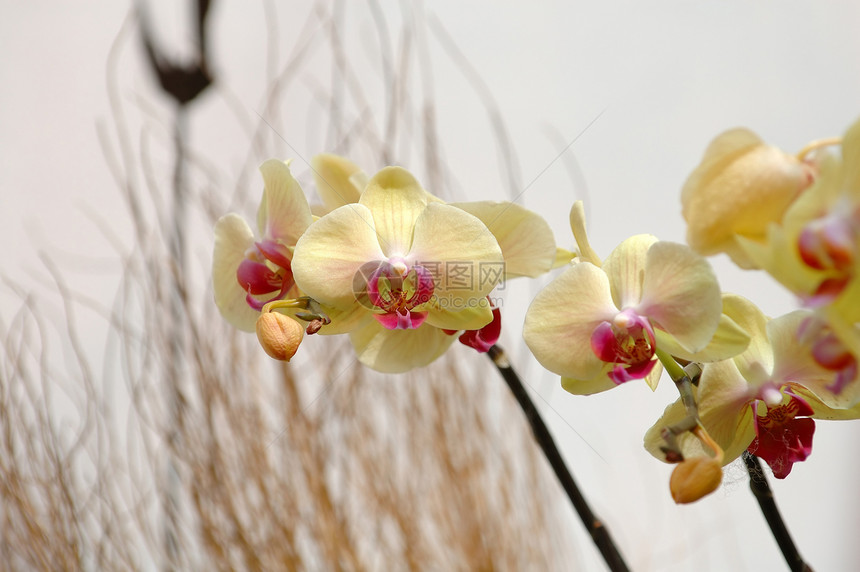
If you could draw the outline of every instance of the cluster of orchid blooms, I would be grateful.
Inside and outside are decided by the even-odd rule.
[[[322,205],[312,208],[286,162],[271,160],[260,166],[265,190],[258,214],[258,237],[239,215],[227,214],[216,223],[213,278],[216,303],[225,318],[238,329],[256,331],[262,346],[275,359],[290,360],[305,334],[348,334],[360,362],[378,371],[396,373],[427,365],[458,341],[484,353],[498,340],[502,317],[491,296],[498,284],[518,276],[536,277],[555,268],[565,268],[532,302],[524,324],[524,339],[541,365],[559,375],[566,391],[585,396],[641,379],[654,389],[666,368],[681,395],[645,435],[645,447],[659,459],[678,464],[670,484],[676,502],[692,502],[718,487],[723,467],[747,450],[765,460],[779,479],[811,453],[814,419],[852,419],[860,417],[860,279],[854,279],[860,264],[860,121],[840,139],[815,141],[794,156],[768,145],[747,129],[734,129],[716,137],[681,190],[682,213],[688,225],[687,245],[661,241],[650,235],[630,236],[603,259],[588,244],[582,202],[574,203],[569,221],[577,245],[573,252],[557,247],[549,225],[538,215],[511,202],[446,203],[425,190],[407,170],[388,166],[370,178],[354,163],[333,155],[319,155],[310,162]],[[798,297],[800,309],[771,320],[746,298],[722,292],[706,256],[725,253],[743,269],[764,269]]]

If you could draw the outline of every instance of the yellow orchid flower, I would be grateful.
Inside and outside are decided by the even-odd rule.
[[[757,135],[747,129],[739,128],[720,134],[708,147],[700,164],[688,178],[682,190],[682,213],[687,223],[687,243],[697,252],[705,256],[726,252],[741,268],[753,268],[754,263],[737,243],[737,237],[746,237],[753,240],[764,240],[769,223],[780,221],[787,208],[814,181],[814,167],[774,147],[766,145]]]
[[[290,172],[288,161],[268,160],[259,167],[264,183],[264,194],[258,211],[257,222],[260,238],[255,238],[253,231],[241,216],[230,212],[216,222],[212,274],[215,302],[225,319],[240,330],[253,332],[261,310],[265,303],[298,295],[291,268],[292,250],[298,239],[311,223],[313,218],[303,191]]]
[[[851,419],[860,416],[860,408],[853,407],[860,395],[860,385],[854,384],[838,393],[833,391],[834,372],[821,367],[811,355],[812,348],[805,344],[802,334],[813,314],[808,311],[800,310],[769,321],[753,303],[739,296],[732,295],[726,299],[726,313],[751,335],[751,342],[744,352],[728,360],[705,364],[695,393],[700,421],[705,430],[724,452],[723,465],[731,462],[747,449],[767,461],[778,478],[784,478],[791,470],[793,463],[804,460],[811,453],[814,419]],[[686,411],[680,400],[667,408],[660,420],[645,435],[645,448],[662,460],[665,454],[659,449],[663,444],[662,429],[684,419]],[[679,436],[679,444],[685,456],[696,457],[706,454],[699,439],[689,433]]]
[[[504,280],[523,276],[536,277],[546,273],[555,266],[557,256],[562,258],[566,252],[559,252],[551,229],[544,219],[532,211],[509,201],[481,201],[446,203],[425,189],[428,202],[444,203],[461,209],[478,218],[494,235],[504,255]],[[357,165],[345,158],[332,154],[322,154],[314,157],[311,161],[318,192],[323,200],[322,212],[326,213],[346,204],[357,203],[368,182],[367,176]]]
[[[602,263],[587,241],[581,204],[576,204],[570,216],[579,251],[578,261],[536,296],[526,316],[524,338],[534,355],[544,367],[562,376],[562,386],[571,393],[586,394],[601,392],[633,379],[644,379],[653,389],[663,372],[655,354],[659,340],[705,360],[723,359],[742,351],[748,341],[746,335],[722,316],[721,292],[710,265],[687,246],[658,240],[651,235],[638,235],[625,240]],[[714,341],[721,324],[724,332]]]
[[[544,219],[535,213],[507,200],[448,203],[470,214],[482,221],[494,236],[502,252],[504,260],[499,278],[504,281],[521,276],[536,277],[552,269],[568,263],[572,257],[571,253],[556,247],[553,233]],[[348,159],[332,154],[322,154],[313,158],[311,162],[318,191],[324,204],[314,212],[324,214],[340,206],[358,202],[362,192],[367,185],[369,179],[360,168]],[[442,329],[449,336],[459,335],[460,342],[481,352],[485,352],[498,340],[501,330],[501,313],[499,308],[488,301],[492,308],[493,322],[477,330],[464,330]],[[370,347],[368,333],[381,334],[376,328],[369,328],[361,338],[354,334],[355,347]],[[427,203],[446,203],[425,189]],[[440,355],[451,341],[446,339],[446,344],[440,344]],[[325,328],[321,333],[336,331],[331,328]]]
[[[348,331],[361,361],[374,369],[387,372],[399,372],[427,364],[443,353],[454,339],[442,330],[478,330],[492,321],[493,314],[486,297],[499,281],[504,263],[501,250],[494,236],[479,219],[459,208],[434,201],[409,172],[399,167],[386,167],[369,180],[357,203],[340,206],[311,225],[297,243],[292,261],[292,269],[296,283],[303,292],[333,312],[331,325],[323,327],[320,333]]]
[[[787,212],[781,225],[770,225],[765,242],[744,240],[740,243],[752,260],[802,299],[806,307],[820,307],[836,303],[832,316],[837,319],[853,323],[860,320],[860,283],[854,279],[860,268],[860,120],[846,132],[841,145],[841,157],[829,156],[823,160],[816,182]]]

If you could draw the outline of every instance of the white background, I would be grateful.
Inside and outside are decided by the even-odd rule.
[[[517,158],[519,201],[550,220],[560,245],[572,245],[566,217],[573,200],[586,198],[591,244],[603,256],[629,235],[645,232],[681,242],[685,236],[678,198],[680,187],[711,138],[726,128],[744,124],[787,151],[797,151],[810,139],[841,134],[860,114],[860,4],[855,2],[737,1],[629,1],[623,2],[434,2],[424,5],[381,1],[379,8],[391,25],[391,47],[395,56],[403,21],[421,20],[427,54],[434,78],[429,93],[435,105],[449,196],[463,201],[518,196],[500,174],[498,144],[489,119],[488,104],[504,117]],[[111,125],[106,84],[107,54],[130,10],[124,3],[90,0],[73,3],[0,1],[0,242],[4,276],[35,291],[50,290],[36,253],[51,252],[74,286],[100,298],[110,296],[117,282],[116,244],[107,244],[92,219],[107,221],[124,242],[133,239],[96,135],[97,124]],[[669,467],[651,459],[641,448],[641,436],[675,395],[666,380],[655,394],[637,383],[591,398],[569,396],[527,356],[519,334],[526,305],[539,283],[512,285],[506,290],[504,343],[532,388],[579,481],[635,570],[776,570],[784,565],[737,464],[727,468],[724,487],[695,506],[675,507],[668,494]],[[218,85],[235,99],[208,93],[194,110],[192,147],[228,173],[247,162],[258,164],[269,157],[248,155],[249,142],[236,117],[236,108],[256,122],[269,76],[271,39],[265,30],[279,30],[274,53],[282,66],[309,12],[309,3],[289,2],[265,9],[260,2],[216,1],[210,24]],[[860,426],[849,422],[818,422],[813,455],[782,482],[772,483],[780,506],[803,555],[818,570],[851,570],[860,559],[857,448]],[[296,153],[295,171],[308,177],[304,158],[328,149],[325,130],[318,128],[326,107],[313,104],[314,86],[330,77],[327,66],[316,81],[312,64],[301,70],[282,134]],[[139,38],[133,32],[122,41],[120,95],[133,117],[169,118],[169,106],[155,91],[140,58]],[[795,301],[762,275],[734,270],[725,259],[714,259],[723,287],[753,299],[771,316],[791,310]],[[357,3],[342,3],[342,42],[370,67],[378,44],[369,10]],[[163,24],[158,36],[181,53],[189,53],[186,12],[164,1],[154,15]],[[483,100],[438,38],[444,29],[483,82],[493,100]],[[384,117],[385,103],[377,76],[355,69],[357,82],[367,82],[372,114]],[[571,531],[586,569],[600,569],[599,559],[575,522]],[[199,272],[205,270],[209,237],[201,230]],[[8,316],[16,301],[0,296],[0,315]],[[414,164],[404,164],[421,176],[424,163],[413,153]],[[154,141],[169,145],[153,120]],[[429,92],[407,91],[417,102]],[[580,134],[561,159],[555,157]],[[573,157],[579,173],[570,177]]]

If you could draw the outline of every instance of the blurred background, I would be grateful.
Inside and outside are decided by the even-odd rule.
[[[215,219],[232,210],[252,221],[263,187],[256,167],[269,157],[293,158],[292,170],[310,193],[314,190],[307,161],[318,152],[344,153],[371,173],[387,164],[403,164],[431,191],[450,200],[513,199],[548,219],[560,246],[573,246],[567,219],[573,200],[585,200],[592,246],[603,256],[629,235],[646,232],[667,240],[684,241],[678,192],[711,138],[740,124],[789,152],[813,139],[841,134],[860,114],[860,5],[854,2],[704,2],[658,1],[503,3],[479,2],[212,2],[205,25],[206,68],[213,83],[181,110],[162,90],[144,49],[142,21],[156,50],[170,61],[192,65],[201,55],[193,2],[2,2],[0,85],[0,301],[1,559],[13,569],[506,569],[601,570],[602,562],[532,441],[528,428],[487,359],[462,346],[430,368],[397,377],[363,370],[345,340],[308,338],[291,365],[275,367],[249,334],[235,333],[219,317],[208,281]],[[637,383],[594,397],[569,396],[529,355],[520,337],[525,310],[548,277],[505,285],[501,345],[506,348],[552,430],[577,480],[634,570],[780,570],[784,564],[737,463],[726,468],[723,487],[694,506],[674,506],[667,487],[671,467],[652,459],[640,445],[645,431],[676,396],[666,379],[655,393]],[[854,535],[860,523],[858,423],[818,422],[812,456],[772,488],[801,553],[818,570],[849,569],[860,557]],[[795,308],[795,301],[761,273],[738,271],[723,256],[712,260],[724,289],[749,297],[774,317]]]

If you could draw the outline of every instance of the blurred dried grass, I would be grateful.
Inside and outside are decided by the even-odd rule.
[[[21,301],[19,312],[0,326],[0,563],[9,570],[245,569],[250,570],[474,570],[569,569],[574,558],[564,529],[571,524],[560,491],[506,387],[482,356],[457,351],[430,367],[402,376],[382,376],[360,367],[344,338],[307,339],[293,363],[275,367],[249,336],[229,330],[213,305],[205,271],[181,260],[190,251],[208,250],[209,233],[185,235],[187,252],[171,253],[176,227],[187,224],[170,209],[171,179],[148,154],[145,135],[136,131],[116,82],[117,52],[129,47],[122,34],[108,63],[114,128],[102,134],[109,165],[126,202],[135,239],[130,250],[117,245],[124,267],[112,306],[75,292],[49,256],[44,262],[58,292],[55,300],[38,299],[25,284],[5,282]],[[379,164],[393,162],[402,146],[418,146],[439,192],[443,178],[431,100],[420,104],[403,97],[404,86],[425,75],[411,70],[427,47],[404,48],[379,54],[389,98],[384,134],[348,111],[362,108],[365,96],[353,81],[330,94],[330,150],[371,149]],[[187,149],[187,135],[177,128],[175,185],[184,185],[190,214],[211,225],[227,205],[258,197],[259,181],[247,179],[257,164],[278,151],[267,147],[269,123],[257,122],[245,166],[233,179],[239,194],[233,197],[201,159],[206,149]],[[348,71],[347,51],[337,41],[340,18],[320,3],[311,12],[305,27],[326,34],[303,34],[282,74],[274,79],[265,103],[267,121],[274,121],[285,98],[285,76],[297,73],[308,40],[330,47],[334,85]],[[109,332],[103,363],[94,360],[86,348],[93,334],[106,324]],[[390,34],[374,3],[370,5],[381,36]],[[179,315],[170,308],[178,284]]]

